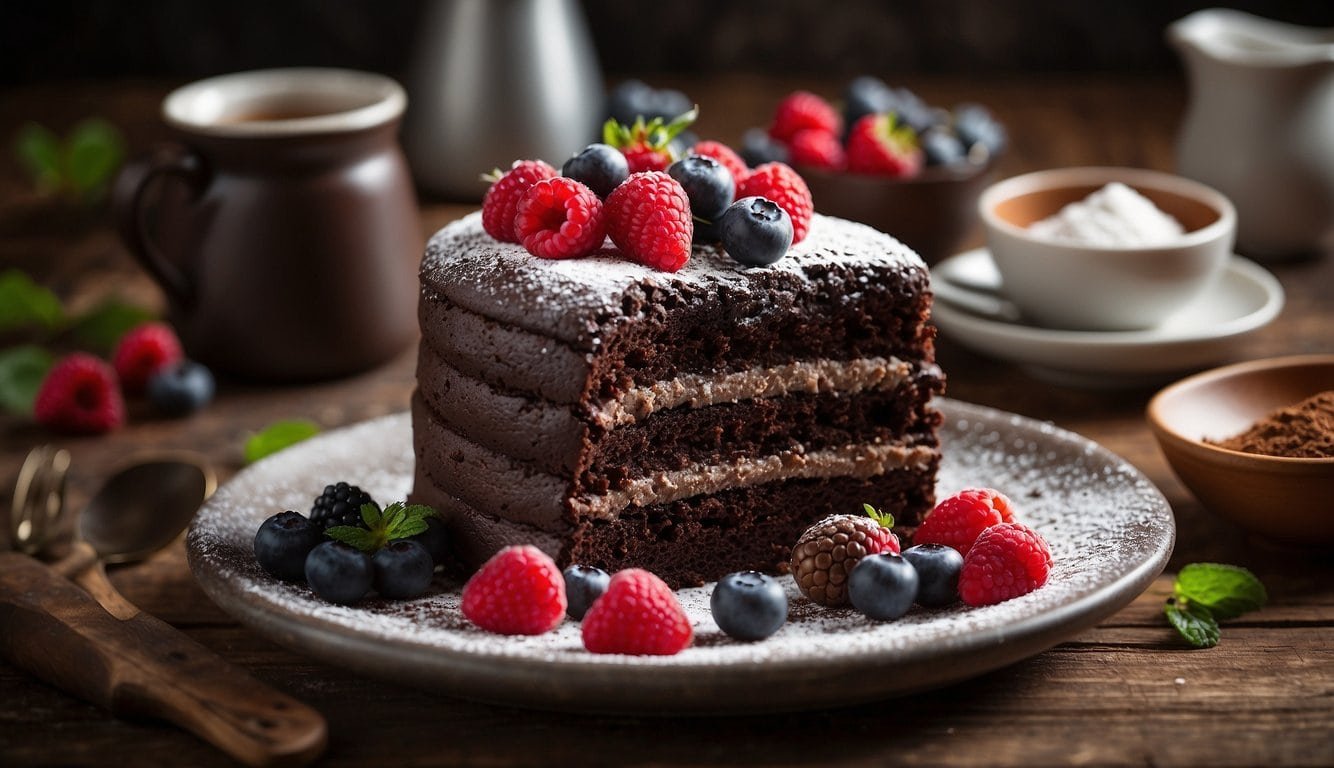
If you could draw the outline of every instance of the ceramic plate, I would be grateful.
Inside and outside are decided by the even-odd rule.
[[[1126,386],[1161,382],[1183,372],[1204,368],[1226,359],[1239,340],[1269,324],[1282,310],[1285,295],[1277,278],[1255,263],[1234,255],[1211,290],[1152,330],[1115,332],[1075,331],[1040,327],[1023,322],[1014,306],[999,296],[1000,281],[987,249],[976,249],[945,260],[932,269],[932,285],[937,297],[931,316],[945,337],[984,354],[1019,363],[1037,376],[1079,385]]]
[[[1045,534],[1055,562],[1048,584],[1026,596],[986,608],[915,609],[897,622],[873,623],[849,609],[824,609],[798,596],[789,577],[790,617],[781,630],[761,643],[730,641],[710,618],[708,587],[677,591],[697,633],[694,645],[674,657],[595,655],[583,650],[578,624],[568,619],[553,632],[537,637],[501,637],[474,628],[460,615],[458,585],[438,581],[430,595],[408,602],[369,601],[352,608],[324,603],[303,585],[284,584],[266,575],[253,560],[252,540],[262,520],[282,509],[306,509],[325,484],[343,479],[360,484],[380,501],[403,499],[410,487],[413,462],[408,415],[390,416],[312,438],[243,470],[201,509],[188,537],[189,564],[206,593],[224,610],[262,634],[297,651],[356,672],[441,693],[532,707],[655,714],[774,711],[841,706],[934,687],[974,676],[1040,652],[1111,615],[1141,593],[1163,568],[1174,544],[1174,524],[1169,506],[1156,487],[1125,461],[1080,436],[1009,413],[944,399],[943,462],[937,490],[947,494],[971,485],[989,485],[1005,491],[1019,505],[1022,520]]]

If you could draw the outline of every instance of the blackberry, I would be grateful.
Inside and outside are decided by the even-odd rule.
[[[366,527],[360,513],[362,505],[369,504],[379,507],[369,494],[363,491],[357,486],[342,482],[326,486],[322,494],[314,501],[309,518],[311,522],[325,529],[338,526]]]

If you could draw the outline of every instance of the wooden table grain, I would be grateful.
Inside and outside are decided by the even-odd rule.
[[[963,350],[945,337],[938,346],[952,397],[1047,420],[1097,441],[1139,467],[1167,496],[1177,516],[1179,538],[1168,572],[1115,617],[1042,654],[979,678],[935,691],[854,708],[752,717],[659,719],[516,710],[393,687],[314,661],[262,639],[216,608],[193,583],[179,542],[142,564],[116,569],[111,577],[129,599],[256,676],[317,707],[329,719],[330,741],[321,765],[881,765],[1334,765],[1334,559],[1327,553],[1278,549],[1209,514],[1176,479],[1155,446],[1142,414],[1153,389],[1074,390],[1035,379],[1008,364]],[[73,452],[70,503],[83,504],[106,474],[133,454],[158,448],[189,448],[209,455],[224,481],[242,467],[242,443],[250,433],[279,418],[305,417],[330,428],[405,409],[413,383],[415,352],[408,350],[377,370],[339,381],[280,389],[223,380],[215,404],[187,420],[160,420],[134,407],[127,427],[106,437],[69,439],[6,416],[0,446],[0,503],[7,507],[18,465],[29,447],[49,440]],[[973,100],[989,104],[1009,128],[1013,143],[1000,168],[1005,175],[1048,167],[1103,164],[1172,169],[1172,140],[1183,109],[1184,89],[1177,79],[1106,79],[1072,75],[984,81],[913,79],[904,81],[934,104]],[[227,765],[227,758],[191,736],[158,723],[119,721],[0,662],[0,765]],[[118,243],[102,216],[56,209],[31,194],[11,160],[0,166],[0,266],[22,268],[78,307],[112,294],[160,308],[162,299]],[[118,83],[14,88],[0,92],[0,136],[7,140],[29,118],[62,130],[86,115],[105,115],[122,128],[134,150],[163,137],[155,109],[170,83]],[[1219,647],[1194,651],[1177,639],[1161,617],[1172,574],[1185,563],[1206,560],[1247,565],[1271,591],[1270,606],[1226,625]],[[1276,323],[1241,344],[1236,359],[1334,351],[1334,253],[1269,266],[1287,290],[1287,306]],[[797,86],[835,95],[842,83],[728,76],[666,83],[685,89],[702,105],[701,134],[736,142],[747,125],[764,122],[777,98]],[[473,208],[425,199],[421,219],[423,236]]]

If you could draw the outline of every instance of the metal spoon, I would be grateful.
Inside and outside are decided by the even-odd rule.
[[[215,484],[211,468],[201,461],[183,460],[180,455],[133,465],[110,478],[92,500],[76,526],[63,519],[63,498],[54,503],[44,490],[39,501],[16,500],[13,529],[24,516],[16,512],[29,504],[57,505],[59,525],[43,524],[44,540],[36,540],[30,527],[25,548],[52,558],[68,542],[67,551],[51,567],[19,551],[0,552],[0,655],[44,680],[122,716],[153,716],[174,722],[248,765],[305,764],[325,748],[327,728],[321,715],[304,704],[273,689],[127,601],[106,578],[102,557],[124,562],[150,553],[175,540]],[[78,530],[88,541],[72,536]]]

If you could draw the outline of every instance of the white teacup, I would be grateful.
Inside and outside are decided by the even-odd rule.
[[[1154,327],[1204,293],[1219,277],[1232,253],[1237,215],[1229,199],[1207,186],[1170,174],[1136,168],[1056,168],[1017,176],[992,185],[979,197],[978,210],[984,225],[989,249],[1003,282],[1002,290],[1028,319],[1050,327],[1081,330],[1139,330]],[[1087,245],[1056,241],[1036,235],[1027,228],[1074,202],[1080,201],[1113,181],[1127,185],[1181,223],[1184,233],[1164,245],[1146,246]]]

